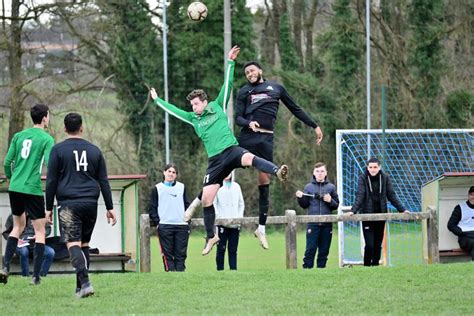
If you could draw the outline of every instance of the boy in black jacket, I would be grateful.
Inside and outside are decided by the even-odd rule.
[[[400,212],[408,212],[401,203],[395,194],[390,177],[381,171],[380,161],[376,158],[372,158],[368,161],[367,170],[359,176],[358,183],[358,187],[356,195],[356,199],[352,207],[352,212],[348,212],[349,215],[356,213],[387,213],[388,209],[387,204],[387,200],[391,202],[394,207]],[[381,248],[384,235],[385,221],[364,221],[362,224],[365,243],[364,256],[364,266],[378,266],[381,256]]]
[[[303,192],[299,190],[294,194],[298,197],[298,202],[301,207],[308,210],[308,215],[330,215],[332,211],[337,209],[339,204],[339,199],[337,194],[335,185],[327,181],[327,173],[326,164],[319,162],[315,164],[313,171],[312,181],[306,185]],[[332,223],[308,223],[306,237],[306,249],[303,261],[303,269],[309,269],[313,268],[316,251],[318,251],[317,264],[317,268],[325,268],[332,238]]]

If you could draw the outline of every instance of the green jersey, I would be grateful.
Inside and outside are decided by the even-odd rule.
[[[43,161],[47,167],[50,152],[54,144],[53,138],[41,128],[29,128],[15,134],[12,140],[6,157],[4,163],[4,171],[6,176],[10,181],[9,191],[35,195],[43,195],[41,184],[41,172]]]
[[[192,112],[187,112],[159,98],[155,98],[155,103],[161,108],[170,114],[193,126],[196,133],[203,143],[209,158],[222,153],[225,149],[238,144],[237,140],[228,125],[228,119],[226,114],[223,109],[227,104],[229,100],[232,87],[235,62],[228,59],[225,76],[225,80],[217,98],[209,103],[200,116]]]

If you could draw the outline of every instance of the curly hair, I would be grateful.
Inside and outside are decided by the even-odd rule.
[[[208,96],[207,95],[204,91],[205,90],[199,89],[197,89],[192,91],[187,95],[186,99],[189,101],[190,101],[196,98],[199,98],[201,101],[208,100]]]

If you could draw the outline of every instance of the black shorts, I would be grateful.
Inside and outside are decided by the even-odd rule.
[[[97,217],[97,211],[98,205],[95,203],[67,202],[69,203],[61,203],[58,207],[59,218],[62,240],[66,242],[75,242],[79,241],[85,243],[90,242],[93,230],[94,229]]]
[[[246,149],[255,155],[266,160],[273,162],[273,145],[274,133],[266,133],[254,132],[250,130],[244,129],[240,133],[238,140],[240,146]]]
[[[219,154],[210,158],[208,162],[208,166],[206,172],[203,182],[203,186],[206,186],[214,184],[218,184],[222,185],[223,181],[234,169],[238,168],[242,168],[242,164],[241,160],[243,155],[249,151],[239,146],[231,146]]]
[[[45,210],[44,197],[42,196],[9,191],[9,196],[12,214],[16,216],[20,216],[26,211],[30,219],[33,220],[45,218]]]

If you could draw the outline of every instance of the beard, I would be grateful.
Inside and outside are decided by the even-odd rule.
[[[262,76],[263,75],[259,74],[254,82],[252,82],[248,80],[247,79],[248,83],[249,83],[253,85],[255,85],[259,84],[262,80]]]

